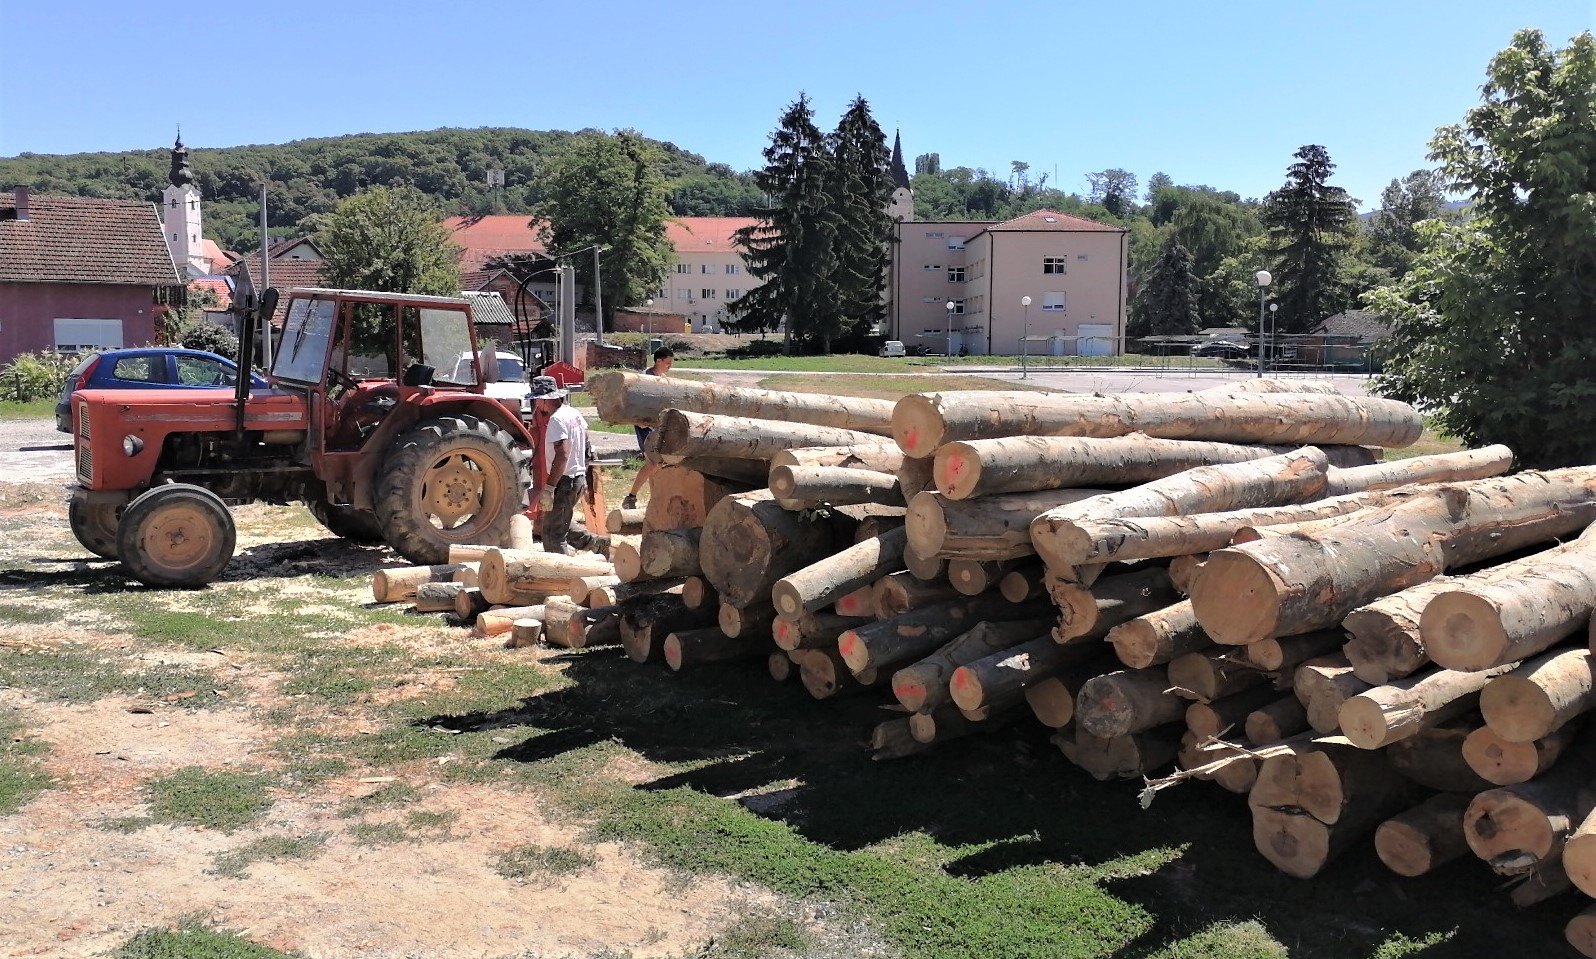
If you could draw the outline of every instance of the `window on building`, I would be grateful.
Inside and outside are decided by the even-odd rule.
[[[174,209],[177,207],[178,203],[177,199],[175,197],[170,200],[170,207]]]
[[[955,283],[962,283],[966,281],[965,268],[961,266],[950,266],[947,270],[947,281]]]
[[[954,304],[954,309],[951,311],[956,315],[963,315],[965,311],[965,301],[962,299],[954,299],[949,301]]]
[[[197,243],[197,234],[191,234],[191,243]]]
[[[933,231],[928,231],[925,235],[927,239],[944,239],[944,233],[939,231],[931,232]]]
[[[725,265],[725,273],[728,275],[736,275],[740,272],[740,268],[739,264],[729,263]]]
[[[1088,254],[1077,254],[1076,259],[1079,262],[1084,262],[1088,261]]]
[[[947,248],[950,250],[964,250],[965,238],[958,236],[951,236],[947,238]]]
[[[710,274],[712,271],[712,264],[701,264],[701,274]]]
[[[670,299],[670,291],[668,287],[661,287],[657,295],[660,299]]]
[[[171,241],[176,242],[179,236],[175,233],[171,233]]]
[[[939,271],[944,268],[939,264],[927,264],[922,268],[926,271]]]
[[[691,296],[691,290],[685,289],[677,289],[677,299],[688,300]]]
[[[702,288],[700,294],[702,299],[713,299],[717,298],[717,290],[712,288]]]
[[[1062,275],[1067,273],[1067,258],[1063,257],[1043,257],[1043,273]]]
[[[734,300],[739,298],[743,295],[743,291],[740,289],[727,289],[725,292],[727,300]]]
[[[189,202],[190,209],[198,209],[198,201],[193,199],[192,198]]]
[[[679,274],[688,274],[691,272],[691,268],[689,264],[681,263],[676,264],[676,272]]]
[[[1047,292],[1042,294],[1042,310],[1064,312],[1066,311],[1066,293],[1062,292]]]

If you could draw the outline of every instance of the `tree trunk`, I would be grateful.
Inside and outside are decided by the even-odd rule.
[[[685,578],[671,578],[658,580],[643,580],[619,583],[612,587],[605,587],[614,591],[614,602],[624,602],[644,596],[667,594],[681,596],[684,590]],[[599,604],[608,605],[613,603]]]
[[[1480,670],[1533,656],[1588,625],[1596,602],[1596,526],[1571,543],[1458,579],[1451,589],[1432,598],[1420,623],[1424,643],[1434,661],[1450,669]]]
[[[1009,650],[1037,637],[1048,639],[1049,621],[1041,619],[1004,622],[982,622],[947,643],[930,655],[898,670],[891,677],[891,688],[894,695],[904,707],[912,712],[929,712],[953,701],[948,687],[955,671],[960,667],[999,652]]]
[[[1357,676],[1372,684],[1378,685],[1411,675],[1429,663],[1430,659],[1420,633],[1420,619],[1424,609],[1435,596],[1454,587],[1456,579],[1440,576],[1434,579],[1378,599],[1349,613],[1341,623],[1351,636],[1343,649]]]
[[[1025,604],[1011,604],[999,597],[983,596],[938,604],[913,610],[893,618],[852,628],[839,636],[838,648],[846,664],[856,672],[872,667],[884,670],[921,658],[983,621],[1010,621],[1034,619],[1049,614],[1049,605],[1042,601]]]
[[[1496,735],[1509,742],[1529,742],[1549,735],[1596,705],[1590,650],[1580,648],[1552,651],[1527,661],[1509,673],[1497,676],[1480,693],[1480,708],[1486,722]]]
[[[1297,667],[1293,675],[1292,689],[1297,698],[1304,704],[1310,726],[1319,734],[1335,733],[1339,728],[1341,708],[1347,700],[1369,689],[1371,685],[1357,678],[1344,655],[1334,654],[1307,660]]]
[[[1591,905],[1572,917],[1565,926],[1565,939],[1581,955],[1587,957],[1596,957],[1596,905]]]
[[[553,639],[547,619],[547,604],[533,606],[509,607],[498,607],[484,611],[477,616],[471,631],[473,637],[487,637],[509,633],[517,619],[530,618],[542,620],[545,624],[545,639]]]
[[[918,579],[929,582],[944,579],[948,560],[942,557],[921,555],[914,547],[912,542],[906,542],[902,558],[909,573]]]
[[[1344,735],[1353,743],[1363,749],[1376,749],[1412,735],[1424,728],[1455,717],[1476,708],[1480,691],[1496,672],[1467,673],[1441,669],[1394,681],[1389,684],[1374,687],[1347,700],[1339,711],[1339,725]],[[1499,667],[1497,672],[1506,672],[1507,667]]]
[[[721,630],[729,639],[748,640],[769,636],[776,618],[776,613],[773,607],[766,605],[743,607],[737,607],[723,604],[718,607],[718,623]]]
[[[1053,642],[1050,636],[1044,635],[1011,648],[993,653],[957,667],[949,679],[949,694],[960,709],[973,710],[1014,698],[1028,684],[1051,675],[1073,662],[1079,662],[1080,654]]]
[[[1239,648],[1254,667],[1263,671],[1290,676],[1299,665],[1312,659],[1342,650],[1347,639],[1346,634],[1339,630],[1323,630],[1301,635],[1265,640]]]
[[[632,509],[613,509],[606,516],[605,530],[608,535],[641,535],[644,531],[646,510],[641,508]]]
[[[709,663],[761,658],[766,656],[769,647],[765,644],[747,639],[736,639],[725,636],[717,626],[695,629],[674,631],[666,637],[663,647],[663,656],[668,668],[679,673],[683,668]]]
[[[961,594],[947,581],[926,581],[912,574],[896,573],[877,580],[872,587],[874,616],[879,619],[890,619],[907,612],[958,598]]]
[[[869,619],[878,618],[873,584],[860,587],[836,598],[832,611],[837,615],[850,618]]]
[[[495,547],[472,545],[451,545],[448,550],[447,563],[451,565],[466,565],[478,563],[488,550]]]
[[[1013,708],[984,719],[972,719],[955,707],[944,706],[932,712],[916,713],[908,718],[911,736],[917,741],[925,744],[940,743],[972,734],[986,732],[1006,725],[1005,720],[1015,715]]]
[[[1562,862],[1567,875],[1574,885],[1587,895],[1596,895],[1596,813],[1590,813],[1584,816],[1567,840],[1562,853]]]
[[[1480,449],[1407,458],[1347,469],[1330,469],[1325,496],[1338,496],[1357,492],[1383,490],[1412,485],[1482,479],[1504,474],[1511,468],[1514,458],[1512,450],[1502,444]]]
[[[1137,432],[1160,438],[1272,444],[1340,444],[1402,447],[1414,443],[1424,430],[1421,416],[1405,403],[1382,399],[1300,394],[1130,393],[1104,395],[999,391],[912,394],[899,399],[892,415],[892,436],[908,456],[929,456],[946,443],[1009,436],[1120,436]]]
[[[1169,607],[1181,601],[1163,568],[1152,568],[1099,579],[1089,588],[1061,586],[1052,590],[1052,598],[1060,610],[1060,624],[1055,635],[1060,643],[1081,637],[1105,638],[1111,629],[1138,617]]]
[[[1075,698],[1076,724],[1086,733],[1103,738],[1123,736],[1183,720],[1188,701],[1171,692],[1165,668],[1154,668],[1143,670],[1120,670],[1095,677],[1084,684]]]
[[[430,582],[417,585],[414,600],[415,611],[419,613],[453,612],[455,608],[456,596],[468,587],[452,582]]]
[[[1524,783],[1484,791],[1476,795],[1465,814],[1465,833],[1472,851],[1500,874],[1513,874],[1526,871],[1539,861],[1555,854],[1567,838],[1589,814],[1596,799],[1596,775],[1591,762],[1596,744],[1587,739],[1543,776]],[[1578,868],[1568,861],[1565,851],[1565,864],[1572,878]]]
[[[1465,793],[1440,793],[1385,821],[1375,831],[1374,842],[1377,855],[1386,866],[1398,875],[1412,877],[1424,875],[1444,864],[1465,855],[1469,851],[1463,830],[1463,817],[1472,795]]]
[[[687,609],[679,594],[666,593],[639,597],[624,602],[621,623],[622,644],[629,657],[638,663],[655,662],[662,660],[664,640],[671,632],[705,627],[715,624],[718,610]]]
[[[769,467],[767,460],[718,456],[683,456],[669,455],[658,457],[662,465],[676,466],[692,470],[712,478],[734,484],[741,488],[757,488],[768,484]]]
[[[1333,383],[1296,379],[1282,379],[1271,377],[1258,377],[1239,381],[1222,383],[1216,386],[1207,388],[1204,392],[1225,393],[1286,393],[1327,394],[1334,395],[1340,392]]]
[[[452,575],[451,581],[469,588],[479,588],[479,582],[478,569],[479,561],[473,561],[466,564]]]
[[[806,446],[845,445],[870,442],[873,438],[868,434],[850,430],[810,425],[798,421],[762,419],[714,414],[701,414],[678,409],[667,409],[661,413],[650,441],[662,457],[722,457],[767,461],[781,450]]]
[[[778,612],[790,618],[805,612],[812,612],[833,604],[838,597],[902,569],[902,549],[907,537],[903,529],[899,529],[856,544],[786,576],[773,585],[772,599]]]
[[[1106,641],[1113,644],[1116,656],[1128,668],[1137,669],[1166,664],[1180,656],[1212,646],[1212,642],[1200,628],[1189,601],[1180,601],[1169,606],[1146,613],[1122,623],[1107,632]]]
[[[1306,446],[1293,452],[1234,464],[1196,468],[1117,493],[1109,493],[1052,509],[1037,517],[1031,525],[1031,544],[1050,566],[1080,566],[1092,560],[1094,529],[1077,525],[1077,520],[1098,521],[1120,517],[1177,516],[1189,513],[1211,512],[1296,503],[1317,498],[1323,489],[1327,464],[1323,451]]]
[[[780,683],[784,683],[798,678],[798,666],[785,651],[778,650],[767,654],[767,670],[773,681]]]
[[[1437,488],[1401,504],[1380,509],[1365,519],[1335,527],[1316,536],[1274,538],[1212,552],[1191,592],[1200,623],[1217,642],[1239,644],[1336,625],[1354,609],[1463,565],[1475,563],[1582,529],[1596,516],[1596,482],[1587,471],[1577,483],[1578,470],[1525,474]],[[1432,659],[1436,645],[1426,639]]]
[[[649,532],[643,536],[639,549],[643,577],[651,579],[697,576],[700,572],[699,558],[701,530],[696,528]]]
[[[403,602],[414,598],[418,586],[425,583],[439,583],[452,581],[453,574],[466,566],[462,563],[382,569],[372,575],[372,591],[374,603],[392,603]]]
[[[1244,732],[1247,740],[1254,743],[1272,743],[1292,737],[1309,729],[1305,707],[1296,696],[1282,696],[1250,713],[1244,720]]]
[[[692,609],[709,608],[718,609],[721,605],[718,593],[708,583],[702,576],[691,576],[685,578],[682,589],[683,604]]]
[[[1071,689],[1058,677],[1047,677],[1025,688],[1025,699],[1036,718],[1046,726],[1061,730],[1073,721],[1076,690]]]
[[[614,575],[614,566],[608,561],[597,557],[569,556],[539,551],[518,551],[491,549],[484,554],[478,568],[479,584],[485,596],[495,602],[502,602],[496,597],[511,597],[518,591],[526,593],[542,592],[548,594],[563,592],[572,577],[590,575]]]
[[[1005,573],[998,582],[998,591],[1011,602],[1018,603],[1048,595],[1046,584],[1044,578],[1045,566],[1038,561],[1030,561]]]
[[[1171,516],[1084,518],[1074,521],[1088,544],[1078,557],[1081,562],[1097,563],[1148,558],[1193,556],[1226,547],[1242,528],[1263,527],[1328,518],[1408,498],[1413,494],[1406,491],[1383,491],[1357,494],[1290,505]]]
[[[1054,735],[1053,740],[1068,759],[1100,782],[1115,779],[1142,779],[1157,768],[1169,765],[1174,761],[1179,749],[1179,735],[1171,729],[1155,730],[1109,738],[1094,736],[1077,725],[1072,732],[1063,729]]]
[[[620,622],[621,610],[619,606],[605,607],[581,609],[568,619],[566,634],[568,647],[574,649],[621,644]]]
[[[691,410],[708,414],[720,414],[803,423],[890,435],[893,401],[733,387],[713,383],[611,370],[591,375],[585,384],[604,422],[620,424],[652,423],[667,409]]]
[[[593,592],[604,587],[618,585],[621,581],[618,576],[608,575],[585,575],[571,577],[563,591],[577,602],[591,606],[589,599]],[[606,603],[599,605],[610,605]]]
[[[904,505],[896,474],[846,467],[810,466],[773,466],[768,473],[769,486],[778,500],[829,503],[836,505],[870,503],[889,505]]]
[[[1493,785],[1481,777],[1468,761],[1465,753],[1469,736],[1474,732],[1474,723],[1466,718],[1456,723],[1427,728],[1415,735],[1397,742],[1381,751],[1394,770],[1421,786],[1443,792],[1466,792],[1472,795]]]
[[[1031,543],[1031,525],[1037,518],[1053,508],[1101,495],[1103,491],[1069,489],[1007,495],[967,501],[951,501],[934,492],[923,492],[911,500],[907,520],[909,538],[918,553],[953,558],[988,560],[1012,559],[1032,555],[1036,552]]]
[[[1507,786],[1530,781],[1550,769],[1583,731],[1583,723],[1573,723],[1553,731],[1541,738],[1529,741],[1507,741],[1488,725],[1471,731],[1463,743],[1462,754],[1469,767],[1486,785]]]
[[[903,454],[894,442],[882,441],[873,443],[850,446],[810,447],[784,450],[771,457],[771,467],[786,466],[818,466],[855,468],[894,474],[902,466]]]
[[[725,481],[682,466],[665,466],[654,472],[649,481],[649,495],[644,512],[644,530],[661,530],[703,527],[710,512],[721,500],[748,489],[746,484]]]
[[[769,600],[771,587],[781,578],[830,554],[834,535],[833,524],[809,514],[792,513],[779,507],[766,490],[721,500],[706,519],[701,539],[700,558],[704,576],[719,593],[722,602],[740,606]]]
[[[777,646],[784,650],[794,650],[835,647],[841,634],[851,628],[874,621],[869,618],[844,616],[828,613],[814,613],[793,619],[778,617],[772,624],[772,635]]]
[[[514,621],[510,633],[510,637],[506,644],[506,648],[524,648],[533,647],[543,640],[544,632],[544,626],[541,620],[524,616]]]
[[[1291,448],[1152,438],[1138,434],[1103,438],[1028,435],[945,444],[936,450],[934,471],[935,489],[950,500],[1073,487],[1126,486],[1163,478],[1195,467],[1244,462],[1287,452]]]
[[[571,634],[570,625],[572,618],[586,610],[568,598],[550,597],[542,606],[542,614],[535,616],[544,622],[544,641],[552,645],[571,648]],[[491,620],[496,614],[495,610],[486,615]],[[478,621],[479,625],[483,624],[484,617],[479,616]],[[527,609],[535,609],[538,607],[527,607]]]
[[[1382,755],[1357,749],[1332,739],[1321,738],[1308,741],[1270,756],[1263,761],[1248,800],[1251,807],[1297,810],[1324,824],[1333,825],[1358,809],[1369,804],[1390,806],[1394,796],[1396,809],[1404,808],[1424,792],[1417,784],[1397,774]]]
[[[1247,718],[1257,710],[1280,700],[1280,693],[1269,686],[1255,686],[1247,689],[1205,702],[1195,702],[1188,706],[1185,713],[1187,729],[1203,738],[1228,736],[1233,739],[1238,737],[1232,734],[1241,732]],[[1171,683],[1175,682],[1172,670]]]

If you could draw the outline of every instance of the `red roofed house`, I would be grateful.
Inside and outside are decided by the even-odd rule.
[[[0,193],[0,362],[7,362],[20,353],[47,350],[73,351],[141,345],[155,341],[157,315],[183,302],[185,277],[178,276],[153,203],[54,196],[32,196],[24,186],[13,193]]]

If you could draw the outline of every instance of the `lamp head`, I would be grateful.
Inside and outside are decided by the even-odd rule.
[[[1277,311],[1279,307],[1278,303],[1270,303],[1268,308],[1271,313],[1273,313]]]
[[[1260,270],[1255,275],[1257,283],[1260,288],[1267,287],[1272,283],[1272,276],[1269,271]]]
[[[1030,296],[1023,296],[1021,300],[1022,306],[1027,307],[1031,304],[1032,300]]]
[[[945,309],[951,314],[955,308],[955,304],[951,300],[945,303]]]

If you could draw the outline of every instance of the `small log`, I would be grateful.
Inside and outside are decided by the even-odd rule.
[[[566,597],[550,597],[542,606],[543,613],[539,617],[544,623],[544,640],[550,644],[568,648],[575,648],[570,645],[572,638],[570,626],[572,619],[586,610]],[[491,610],[487,617],[491,621],[494,614]],[[478,624],[482,624],[484,617],[479,615]]]
[[[524,513],[516,513],[511,515],[509,532],[506,544],[509,548],[521,550],[529,550],[537,548],[537,537],[534,532],[531,518]]]
[[[958,593],[968,596],[975,596],[995,588],[1002,577],[1015,566],[1018,560],[988,560],[950,559],[948,567],[948,579]]]
[[[1344,656],[1336,654],[1311,659],[1299,665],[1293,674],[1292,690],[1306,708],[1309,724],[1317,733],[1330,734],[1339,730],[1340,711],[1346,701],[1372,687],[1356,677]]]
[[[941,557],[924,555],[914,548],[913,544],[906,542],[903,554],[903,560],[909,573],[916,578],[925,581],[941,580],[945,576],[947,560]]]
[[[905,521],[903,516],[891,516],[871,515],[861,519],[854,531],[852,542],[856,544],[903,528]]]
[[[835,649],[812,649],[806,651],[800,663],[800,678],[805,688],[814,699],[821,700],[830,699],[846,693],[866,688],[864,684],[852,674]]]
[[[1188,706],[1185,713],[1185,719],[1188,730],[1203,738],[1219,738],[1240,731],[1249,716],[1259,709],[1279,701],[1281,696],[1268,686],[1255,686],[1232,694],[1205,702],[1195,702]],[[1171,682],[1175,681],[1172,669]]]
[[[687,609],[678,593],[662,593],[637,597],[623,601],[620,627],[622,644],[629,658],[639,663],[656,662],[662,660],[664,639],[672,632],[699,628],[714,625],[719,610]]]
[[[510,637],[506,644],[507,648],[526,648],[535,646],[542,640],[544,633],[544,626],[541,620],[530,618],[519,618],[514,621],[510,633]]]
[[[835,602],[837,598],[859,588],[870,585],[882,577],[903,569],[902,552],[907,533],[899,529],[851,546],[778,580],[772,588],[772,599],[778,612],[792,618],[804,612],[814,612]],[[846,615],[850,611],[838,610]]]
[[[1596,694],[1593,690],[1592,655],[1588,649],[1580,648],[1545,653],[1494,679],[1480,691],[1480,708],[1486,722],[1498,737],[1511,742],[1528,742],[1546,737],[1596,706]]]
[[[1215,649],[1188,653],[1173,660],[1167,665],[1168,682],[1177,694],[1200,703],[1209,703],[1267,682],[1269,677],[1246,664],[1236,652],[1220,647]]]
[[[926,580],[911,574],[896,573],[879,579],[872,586],[874,616],[880,619],[889,619],[917,609],[956,599],[961,595],[947,580]],[[1046,598],[1039,596],[1032,599]]]
[[[641,535],[644,530],[646,510],[641,508],[615,509],[607,513],[605,525],[606,532],[611,535]]]
[[[662,455],[658,457],[662,464],[679,466],[696,471],[711,478],[736,484],[745,488],[763,487],[768,481],[769,462],[764,459],[750,459],[720,456],[694,456]]]
[[[887,436],[894,403],[890,401],[734,387],[716,383],[646,375],[629,371],[607,370],[590,374],[584,386],[593,397],[600,416],[605,422],[620,424],[654,422],[663,411],[674,408],[741,417],[750,417],[862,430]],[[871,437],[869,442],[879,442],[879,437]]]
[[[1331,825],[1324,824],[1310,816],[1266,807],[1252,807],[1254,845],[1267,860],[1286,875],[1301,879],[1312,879],[1330,863],[1365,837],[1378,821],[1397,812],[1399,808],[1375,808],[1364,817]]]
[[[1070,724],[1074,717],[1075,690],[1071,690],[1059,677],[1047,677],[1025,688],[1025,699],[1037,719],[1050,728],[1061,729]]]
[[[960,709],[972,710],[1014,698],[1027,684],[1049,676],[1073,662],[1079,662],[1078,654],[1053,642],[1050,636],[1044,635],[1011,648],[993,653],[957,667],[949,679],[949,694]]]
[[[1181,601],[1161,609],[1146,613],[1115,626],[1106,635],[1106,640],[1113,644],[1116,656],[1128,668],[1143,668],[1166,664],[1180,656],[1202,650],[1213,645],[1201,628],[1189,601]]]
[[[953,558],[996,560],[1026,557],[1035,553],[1031,540],[1032,522],[1049,510],[1100,496],[1104,491],[1093,489],[1054,489],[1036,492],[1006,495],[974,500],[953,501],[933,491],[921,492],[910,500],[906,523],[909,539],[918,553]]]
[[[1596,888],[1596,814],[1587,813],[1577,825],[1567,840],[1562,851],[1562,861],[1565,872],[1574,885],[1587,895],[1593,895]]]
[[[1415,735],[1392,744],[1382,751],[1392,768],[1406,778],[1427,788],[1443,792],[1466,792],[1472,794],[1491,788],[1492,784],[1481,777],[1468,761],[1465,753],[1469,736],[1473,733],[1477,722],[1471,718],[1456,723],[1427,728]]]
[[[1325,496],[1336,496],[1359,492],[1391,489],[1410,485],[1483,479],[1500,475],[1511,469],[1514,458],[1512,450],[1504,445],[1494,445],[1479,449],[1385,461],[1365,466],[1330,470]]]
[[[777,617],[771,625],[773,638],[779,649],[790,650],[835,647],[841,634],[847,630],[874,621],[867,617],[849,617],[827,613],[815,613],[792,619]]]
[[[1083,732],[1107,740],[1183,720],[1187,702],[1172,692],[1164,668],[1155,668],[1142,670],[1119,670],[1095,677],[1084,684],[1078,692],[1075,705],[1076,723]]]
[[[1565,940],[1583,957],[1596,957],[1596,905],[1590,905],[1569,919],[1565,927]]]
[[[1488,785],[1504,786],[1527,782],[1548,771],[1571,745],[1581,730],[1580,723],[1560,727],[1541,738],[1525,742],[1505,740],[1489,725],[1471,731],[1462,746],[1462,754],[1470,769]]]
[[[778,683],[784,683],[798,678],[798,667],[786,652],[778,650],[767,654],[767,670],[771,678]]]
[[[1286,739],[1309,729],[1305,707],[1296,696],[1280,696],[1272,702],[1253,711],[1244,719],[1244,732],[1246,740],[1256,743],[1269,743]]]
[[[1172,586],[1183,596],[1189,596],[1192,585],[1206,560],[1207,552],[1176,556],[1172,558],[1168,569]]]
[[[454,613],[459,620],[465,623],[474,623],[479,615],[492,608],[493,604],[488,601],[478,588],[466,587],[455,595]]]
[[[725,636],[732,639],[747,640],[771,635],[771,631],[776,615],[775,608],[768,606],[735,607],[723,603],[718,610],[718,625]]]
[[[1434,579],[1379,599],[1348,614],[1342,624],[1351,637],[1342,649],[1357,675],[1374,686],[1411,675],[1430,663],[1430,657],[1421,636],[1420,621],[1423,611],[1432,598],[1453,587],[1457,581],[1453,577],[1441,576]]]
[[[417,613],[455,612],[456,596],[467,588],[463,585],[452,582],[430,582],[417,585],[413,603]]]
[[[949,684],[957,668],[997,653],[1011,649],[1038,637],[1048,639],[1048,620],[1036,619],[1005,622],[980,622],[968,631],[954,638],[930,655],[898,670],[891,677],[891,687],[894,695],[904,707],[912,712],[929,712],[952,701]]]
[[[1052,597],[1061,614],[1057,637],[1061,643],[1083,636],[1105,637],[1110,629],[1137,617],[1171,606],[1180,600],[1164,568],[1151,568],[1098,579],[1089,589],[1077,586],[1064,586],[1052,590]]]
[[[473,545],[457,545],[450,545],[448,550],[447,563],[451,565],[461,565],[478,563],[488,550],[496,547]]]
[[[635,549],[635,559],[627,544],[612,545],[612,550],[615,560],[615,574],[624,581],[697,576],[700,572],[699,554],[701,530],[695,528],[652,531],[644,534]]]
[[[573,577],[567,582],[564,592],[576,600],[590,606],[594,605],[589,601],[595,591],[605,587],[617,585],[622,581],[615,575],[585,575]],[[599,605],[611,605],[611,603],[603,603]]]
[[[849,667],[857,672],[869,667],[884,670],[925,656],[982,621],[1007,621],[1033,619],[1048,613],[1048,605],[1040,601],[1029,604],[1011,604],[1001,598],[988,595],[924,607],[893,618],[849,629],[839,636],[838,649]]]
[[[1528,872],[1518,875],[1509,893],[1509,899],[1515,907],[1522,909],[1538,904],[1572,889],[1573,885],[1568,876],[1560,853],[1539,862]]]
[[[912,736],[908,718],[896,718],[879,723],[873,730],[871,740],[873,752],[872,760],[881,761],[905,757],[923,752],[929,749],[930,745],[917,742]]]
[[[459,584],[468,588],[479,588],[478,562],[466,563],[451,577],[451,581]]]
[[[486,551],[478,567],[480,587],[489,600],[512,596],[518,592],[526,594],[541,592],[549,596],[564,590],[573,577],[588,575],[614,575],[614,567],[609,560],[587,555],[570,556],[533,550],[525,551],[499,549]]]
[[[1179,735],[1171,729],[1152,730],[1110,738],[1094,736],[1077,726],[1071,736],[1063,729],[1054,735],[1053,740],[1069,760],[1099,781],[1115,779],[1142,779],[1156,769],[1171,764],[1179,752]]]
[[[860,587],[838,597],[833,605],[833,613],[839,616],[868,619],[875,618],[877,613],[876,596],[873,584]]]
[[[712,586],[701,576],[691,576],[685,578],[683,583],[682,594],[684,605],[691,609],[710,608],[719,608],[720,604],[718,595]]]
[[[1587,740],[1544,775],[1527,782],[1487,790],[1475,796],[1464,816],[1465,833],[1471,850],[1500,874],[1514,874],[1528,870],[1537,862],[1555,854],[1591,812],[1596,799],[1596,776],[1591,763],[1593,741]],[[1580,868],[1564,849],[1564,865],[1578,884]]]
[[[1372,688],[1348,699],[1339,709],[1338,722],[1343,733],[1353,743],[1363,749],[1376,749],[1412,735],[1421,729],[1466,713],[1477,706],[1480,691],[1495,673],[1490,672],[1466,673],[1443,669],[1431,671]],[[1505,672],[1507,667],[1499,667],[1497,672]]]
[[[725,636],[717,626],[697,629],[671,632],[664,641],[663,656],[668,668],[678,672],[686,667],[718,662],[724,662],[765,657],[768,648],[764,643]]]
[[[1385,821],[1376,829],[1374,837],[1375,850],[1381,861],[1396,874],[1407,877],[1423,876],[1444,864],[1467,854],[1469,850],[1463,829],[1464,814],[1472,796],[1466,793],[1439,793]]]
[[[1019,603],[1049,595],[1043,575],[1044,567],[1038,563],[1023,566],[1005,573],[999,582],[999,592],[1012,603]]]
[[[697,413],[677,408],[668,408],[659,413],[650,441],[661,456],[698,457],[720,457],[769,461],[774,454],[793,447],[855,444],[873,442],[872,435],[847,429],[817,426],[790,420],[770,420],[728,415]]]
[[[1264,640],[1239,648],[1255,668],[1272,673],[1292,673],[1302,664],[1316,658],[1335,653],[1343,649],[1348,636],[1340,630],[1324,630],[1300,635]]]
[[[465,567],[465,563],[452,563],[443,565],[420,566],[376,570],[372,577],[372,591],[374,603],[396,603],[413,599],[418,586],[425,583],[449,582],[457,571]]]
[[[568,648],[577,649],[621,644],[620,621],[621,610],[619,606],[581,609],[569,618],[566,631]]]
[[[848,467],[779,465],[770,467],[768,485],[778,500],[788,501],[797,500],[837,505],[875,503],[887,505],[905,505],[896,474]]]
[[[670,578],[657,580],[641,580],[633,582],[620,582],[613,587],[613,602],[624,602],[644,596],[671,594],[681,596],[685,586],[685,578]]]
[[[551,637],[550,627],[545,616],[547,604],[532,606],[510,607],[495,607],[478,614],[471,631],[473,637],[485,637],[509,633],[517,619],[530,618],[542,620],[545,624],[545,637]]]

